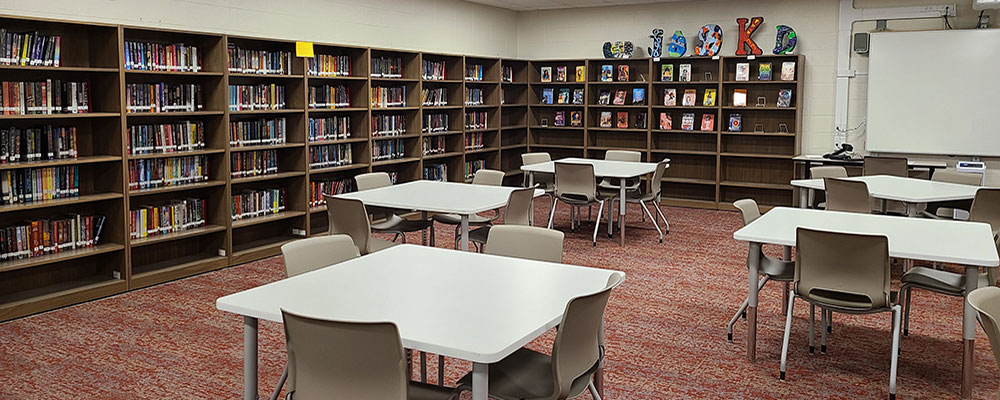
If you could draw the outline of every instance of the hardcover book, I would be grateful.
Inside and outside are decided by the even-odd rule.
[[[682,104],[684,106],[695,106],[696,100],[696,89],[686,89],[684,93]]]
[[[567,79],[567,73],[566,66],[558,66],[556,69],[556,73],[555,80],[558,82],[565,82]]]
[[[601,70],[600,82],[609,82],[613,81],[613,65],[602,65]]]
[[[705,89],[703,100],[703,106],[715,106],[716,99],[717,89]]]
[[[778,97],[777,102],[777,107],[790,107],[790,105],[792,94],[792,89],[779,89]]]
[[[576,66],[576,82],[585,82],[586,78],[585,77],[585,66]]]
[[[673,64],[662,64],[661,67],[661,82],[669,82],[673,81]]]
[[[559,92],[558,99],[558,104],[569,104],[570,102],[570,89],[568,88],[561,88]]]
[[[623,89],[619,89],[618,91],[617,89],[613,103],[615,105],[624,105],[626,100],[626,91]]]
[[[790,81],[795,80],[795,71],[796,67],[795,62],[782,62],[782,68],[781,72],[780,79],[784,81]]]
[[[584,89],[582,88],[577,88],[573,90],[573,98],[572,103],[577,105],[581,105],[584,104]]]
[[[659,129],[664,130],[672,130],[672,119],[670,114],[665,112],[661,112],[660,115],[659,125]]]
[[[565,126],[565,112],[563,111],[557,111],[554,116],[554,126],[562,127]]]
[[[629,81],[629,65],[619,65],[618,68],[618,81],[625,82]]]
[[[693,130],[694,125],[695,113],[684,113],[682,116],[682,123],[681,130]]]
[[[582,112],[580,111],[572,111],[571,114],[571,118],[570,122],[572,127],[578,127],[582,126]]]
[[[637,129],[646,129],[647,125],[647,113],[645,112],[638,112],[635,120],[634,127]]]
[[[598,104],[601,105],[609,105],[611,100],[611,97],[610,90],[604,89],[602,89],[599,94]]]
[[[600,127],[604,128],[608,128],[612,127],[612,112],[610,111],[602,111],[600,115]]]
[[[745,107],[747,104],[747,89],[734,89],[733,100],[733,106],[740,107]]]
[[[676,106],[676,89],[672,88],[664,89],[664,95],[663,104],[666,106]]]
[[[704,114],[702,119],[701,126],[701,131],[714,131],[715,114]]]
[[[645,104],[645,88],[634,88],[632,93],[633,97],[633,101],[632,104],[641,105]]]
[[[691,77],[692,73],[691,68],[691,64],[679,64],[679,77],[678,81],[687,82],[691,81]]]
[[[628,112],[624,111],[621,111],[617,113],[617,128],[626,129],[628,128]]]
[[[542,92],[542,104],[553,104],[553,89],[551,88],[544,88]]]
[[[769,62],[761,62],[759,65],[758,81],[770,81],[772,74],[772,64]]]
[[[541,78],[541,82],[551,82],[552,80],[552,68],[550,67],[541,67],[540,72]]]
[[[728,130],[731,132],[741,132],[742,130],[741,118],[741,114],[736,113],[730,114],[729,121],[729,125]]]
[[[749,81],[749,69],[750,63],[736,63],[736,81]]]

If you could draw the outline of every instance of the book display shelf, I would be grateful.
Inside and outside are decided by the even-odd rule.
[[[521,184],[521,154],[544,150],[554,157],[602,157],[608,149],[635,149],[647,160],[673,159],[662,183],[666,204],[717,208],[740,197],[755,197],[765,205],[791,204],[792,160],[798,149],[802,56],[705,59],[552,60],[538,61],[430,53],[317,43],[312,58],[295,57],[295,42],[153,28],[0,16],[0,29],[31,42],[29,58],[0,57],[5,105],[0,116],[0,320],[6,320],[279,254],[281,245],[296,238],[326,233],[328,223],[322,194],[353,191],[355,174],[385,170],[397,183],[427,178],[468,183],[478,168],[503,169],[507,185]],[[717,89],[716,105],[689,107],[699,120],[703,114],[714,114],[715,126],[710,131],[658,130],[658,112],[673,112],[674,127],[679,127],[684,107],[663,105],[663,88],[696,89],[699,103],[705,87]],[[692,82],[659,82],[663,63],[692,64]],[[738,107],[732,102],[734,89],[746,90],[749,99],[766,98],[765,107]],[[755,72],[763,60],[772,62],[775,82],[757,82]],[[742,113],[743,132],[727,132],[725,119],[732,113]],[[784,61],[797,61],[795,79],[777,82]],[[737,82],[736,71],[739,62],[750,62],[751,80]],[[791,88],[788,107],[778,107],[774,97]],[[601,80],[604,64],[614,68],[612,82]],[[624,104],[613,103],[619,89],[625,94]],[[621,65],[628,65],[628,79],[618,77]],[[602,91],[611,92],[609,104],[602,104]],[[638,102],[635,89],[644,90]]]

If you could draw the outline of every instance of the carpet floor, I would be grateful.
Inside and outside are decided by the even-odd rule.
[[[629,209],[626,247],[619,247],[618,240],[600,236],[596,248],[590,244],[591,223],[576,232],[566,232],[564,263],[625,270],[627,280],[613,293],[606,314],[607,344],[606,399],[736,398],[887,398],[892,314],[857,316],[837,314],[827,354],[808,355],[808,306],[797,301],[792,329],[787,382],[777,379],[784,319],[780,312],[781,284],[770,284],[761,291],[758,339],[758,361],[752,365],[745,359],[746,322],[737,323],[732,344],[726,341],[725,325],[746,295],[746,243],[734,241],[731,234],[742,225],[740,217],[732,212],[663,207],[671,228],[661,245],[652,226],[641,222],[638,207]],[[242,391],[242,318],[215,309],[216,298],[284,278],[282,258],[275,257],[0,324],[0,399],[238,399]],[[898,380],[899,398],[957,398],[960,391],[962,299],[924,292],[914,294],[910,334],[901,341]],[[279,323],[260,322],[260,393],[269,395],[284,366],[284,335]],[[996,398],[998,374],[986,335],[977,327],[974,398]],[[451,382],[472,369],[469,363],[448,358],[445,380]],[[439,224],[437,242],[442,248],[451,245],[453,229]],[[528,346],[540,350],[549,349],[555,334],[550,331]],[[568,231],[570,214],[562,207],[556,217],[556,228]],[[436,381],[436,357],[429,357],[429,379]],[[548,206],[538,205],[536,221],[546,221]],[[419,234],[413,234],[408,241],[419,243]],[[427,288],[413,287],[414,297]]]

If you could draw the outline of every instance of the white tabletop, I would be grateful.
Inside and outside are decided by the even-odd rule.
[[[360,199],[368,206],[418,210],[422,211],[468,215],[499,208],[506,205],[511,192],[521,188],[423,180],[409,182],[373,189],[336,195],[336,197],[355,199]],[[536,189],[535,196],[544,195],[544,190]]]
[[[794,161],[801,161],[816,162],[832,164],[844,164],[863,163],[863,159],[839,160],[824,158],[822,155],[814,154],[808,155],[800,155],[793,158]],[[908,165],[911,167],[934,168],[947,168],[947,163],[943,161],[917,160],[908,160]]]
[[[885,235],[889,239],[889,255],[900,258],[988,267],[997,267],[1000,263],[990,224],[985,223],[926,219],[794,208],[778,207],[771,210],[753,222],[734,233],[734,239],[759,243],[792,246],[796,245],[796,229],[800,227],[848,233]]]
[[[619,178],[631,178],[648,174],[655,172],[657,163],[617,161],[613,161],[581,158],[564,158],[559,160],[540,163],[522,166],[521,170],[526,172],[549,173],[554,173],[555,167],[555,162],[573,163],[582,164],[593,164],[596,177]]]
[[[967,185],[912,178],[882,175],[843,178],[850,180],[865,181],[871,196],[880,199],[893,200],[911,203],[919,203],[973,199],[980,186]],[[825,188],[823,179],[803,179],[790,181],[793,186],[810,189],[821,190]]]
[[[609,278],[615,271],[411,245],[399,245],[342,263],[220,298],[216,301],[219,310],[277,322],[281,321],[280,309],[319,318],[355,321],[391,321],[397,324],[404,347],[480,363],[492,363],[498,361],[558,324],[568,301],[574,297],[599,291],[605,287]],[[430,289],[414,291],[414,287]]]

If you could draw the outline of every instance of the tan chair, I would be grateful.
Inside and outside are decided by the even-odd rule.
[[[430,241],[430,245],[434,246],[434,230],[433,221],[429,219],[423,220],[413,220],[401,217],[393,210],[379,207],[370,210],[376,217],[385,220],[371,225],[371,231],[378,233],[394,233],[393,241],[401,237],[402,243],[406,243],[406,233],[412,232],[429,231]],[[384,172],[372,172],[355,176],[355,180],[357,184],[357,190],[361,191],[390,186],[393,184],[388,173]]]
[[[824,178],[824,185],[827,199],[826,204],[826,209],[832,211],[839,211],[860,213],[871,214],[871,205],[869,192],[866,183],[862,181],[850,180],[838,178]]]
[[[534,184],[545,191],[546,195],[553,196],[555,191],[554,174],[542,173],[533,173],[533,178]],[[551,157],[549,153],[545,152],[534,152],[530,153],[524,153],[521,155],[522,161],[522,166],[544,163],[551,161]],[[524,176],[524,186],[528,186],[527,178],[529,174],[525,173]]]
[[[992,286],[979,288],[971,292],[967,297],[969,304],[978,312],[980,324],[987,335],[994,355],[995,362],[1000,368],[1000,288]],[[998,398],[1000,398],[1000,392],[998,392]]]
[[[904,157],[898,157],[866,156],[863,161],[863,175],[867,176],[874,175],[886,175],[902,177],[908,177],[908,160]]]
[[[903,332],[904,336],[908,336],[910,305],[912,289],[921,289],[956,297],[963,297],[966,293],[966,277],[964,273],[958,273],[925,267],[913,267],[904,273],[901,278],[902,285],[900,291],[903,297],[904,311],[904,319]],[[1000,227],[1000,188],[979,188],[970,210],[969,221],[989,223],[993,230],[993,239],[997,240]],[[995,286],[997,279],[1000,275],[996,268],[988,268],[985,273],[979,273],[977,287]]]
[[[351,237],[360,254],[364,255],[393,246],[396,243],[376,238],[371,236],[372,231],[368,213],[363,202],[359,200],[342,198],[324,195],[326,201],[329,224],[328,235],[346,234]]]
[[[501,186],[505,175],[503,171],[485,169],[481,169],[476,171],[471,184],[479,185]],[[461,216],[457,214],[435,214],[432,218],[437,222],[448,225],[453,225],[455,228],[455,233],[454,248],[458,249],[460,237]],[[469,227],[479,227],[492,224],[495,219],[499,217],[499,212],[497,211],[496,215],[492,217],[485,217],[478,215],[471,215],[469,218]]]
[[[532,201],[534,197],[535,188],[525,188],[521,189],[513,190],[509,196],[507,204],[504,210],[503,223],[506,225],[513,225],[530,226],[530,216],[532,212]],[[489,232],[493,225],[486,225],[478,228],[469,232],[469,241],[475,244],[480,253],[488,238]]]
[[[761,290],[767,282],[772,281],[785,282],[787,287],[787,283],[793,281],[794,269],[794,262],[779,259],[768,256],[761,250],[758,261],[758,270],[761,277],[758,284],[758,290]],[[732,204],[739,209],[742,215],[744,226],[749,224],[761,216],[758,204],[752,199],[741,199]],[[727,340],[732,342],[733,328],[738,319],[743,316],[749,304],[749,296],[742,304],[736,313],[729,322],[727,328]],[[748,259],[747,263],[749,268],[750,260]]]
[[[488,254],[558,263],[562,263],[564,233],[555,230],[537,227],[517,225],[496,225],[491,227],[485,245],[484,253]]]
[[[396,325],[390,322],[348,322],[318,319],[295,314],[282,309],[286,340],[286,345],[289,368],[288,381],[288,400],[300,400],[337,398],[352,399],[419,400],[446,400],[452,397],[453,390],[409,381],[406,357]]]
[[[928,203],[922,212],[923,217],[938,219],[953,219],[955,210],[959,209],[968,211],[971,207],[971,201],[950,201],[946,202]],[[935,172],[931,179],[932,181],[978,186],[982,183],[982,175],[973,173],[961,172],[954,170],[944,169]]]
[[[651,190],[645,192],[638,190],[626,192],[626,203],[639,204],[643,209],[655,228],[659,235],[659,240],[662,244],[664,233],[669,233],[669,224],[666,219],[660,208],[661,184],[662,177],[669,161],[664,160],[658,163],[654,172],[651,185]],[[664,229],[662,232],[657,223],[656,215],[655,217],[647,207],[647,203],[652,204],[652,207],[656,210],[664,225]],[[609,218],[609,228],[611,224],[610,220],[613,218],[614,204],[614,199],[608,208],[611,215]]]
[[[890,259],[888,251],[888,240],[887,236],[853,234],[798,228],[796,238],[797,257],[794,272],[793,289],[788,303],[780,365],[780,379],[784,380],[786,376],[787,356],[795,298],[799,297],[824,311],[828,311],[852,314],[892,313],[892,341],[889,384],[889,397],[894,400],[896,392],[896,377],[898,358],[901,308],[897,303],[897,293],[890,290]],[[813,335],[815,322],[814,313],[810,314],[810,344],[813,348]],[[824,348],[826,330],[822,330]]]
[[[842,166],[819,166],[810,168],[810,175],[812,179],[837,178],[847,178],[848,176],[847,170]],[[826,205],[825,202],[816,203],[816,197],[818,194],[822,196],[823,194],[810,190],[808,198],[808,205],[810,208],[825,209]],[[809,190],[807,189],[798,189],[801,190]]]
[[[605,160],[612,161],[641,162],[642,153],[637,151],[623,150],[607,150],[605,154]],[[620,189],[619,180],[607,178],[603,178],[597,188],[602,191],[613,191],[617,197],[620,193]],[[626,180],[626,193],[639,190],[640,182],[637,178],[633,180]]]
[[[342,234],[335,234],[308,238],[292,241],[281,246],[281,250],[284,260],[286,271],[286,277],[290,277],[342,262],[360,256],[359,251],[350,235]]]
[[[555,400],[576,398],[589,388],[593,398],[600,399],[591,378],[601,365],[603,358],[602,336],[604,311],[612,289],[622,282],[624,276],[614,273],[605,288],[596,293],[573,298],[567,304],[554,341],[551,356],[524,348],[520,349],[489,367],[488,385],[490,398],[501,400]],[[471,390],[472,373],[461,378],[456,391]]]
[[[571,206],[571,216],[576,208],[598,204],[599,208],[598,214],[594,229],[592,243],[596,248],[596,239],[606,199],[598,194],[593,164],[583,164],[555,162],[555,175],[556,189],[550,213],[548,228],[552,228],[557,203],[561,201]],[[571,217],[571,229],[575,228]]]

